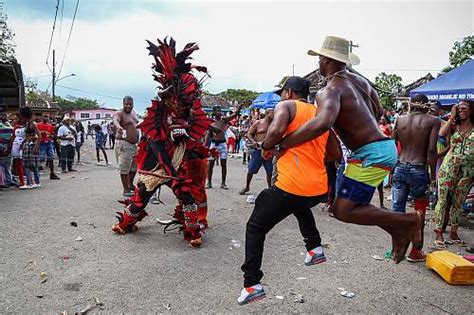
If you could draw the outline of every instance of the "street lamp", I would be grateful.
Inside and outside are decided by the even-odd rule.
[[[55,100],[55,89],[56,83],[60,81],[69,77],[73,77],[77,75],[75,73],[71,73],[71,74],[64,76],[58,79],[57,80],[53,74],[52,89],[52,97],[53,103]]]

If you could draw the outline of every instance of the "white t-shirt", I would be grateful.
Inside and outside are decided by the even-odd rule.
[[[104,135],[108,135],[108,128],[107,124],[103,124],[101,128],[102,128],[102,132]]]
[[[75,146],[75,138],[73,134],[69,128],[70,128],[74,130],[74,127],[70,126],[68,127],[64,125],[62,125],[58,130],[58,134],[57,132],[58,137],[62,136],[66,136],[68,139],[66,140],[60,139],[60,144],[61,146],[65,146],[70,145]]]

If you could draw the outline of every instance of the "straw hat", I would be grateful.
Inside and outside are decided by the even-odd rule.
[[[307,54],[314,56],[324,56],[347,64],[356,65],[360,63],[360,59],[354,54],[349,51],[349,41],[343,38],[332,36],[327,36],[324,41],[321,49],[309,50]]]

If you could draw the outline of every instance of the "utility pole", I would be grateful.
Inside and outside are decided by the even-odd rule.
[[[55,87],[56,81],[55,64],[55,51],[53,48],[52,61],[53,61],[52,68],[52,100],[54,103],[55,99]]]
[[[352,53],[352,48],[355,47],[355,48],[359,48],[359,45],[357,44],[353,44],[353,43],[352,39],[349,44],[350,53],[351,51]]]
[[[292,67],[292,76],[296,75],[295,74],[295,64],[293,64]]]

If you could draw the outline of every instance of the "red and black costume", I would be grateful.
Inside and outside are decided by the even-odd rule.
[[[192,69],[207,73],[207,68],[186,63],[190,58],[191,53],[200,48],[194,43],[187,44],[181,52],[176,53],[175,42],[171,37],[168,43],[167,38],[156,45],[148,41],[149,54],[155,58],[154,71],[154,78],[159,84],[159,99],[151,101],[151,107],[147,108],[146,117],[138,126],[143,135],[139,143],[136,158],[138,170],[137,184],[135,189],[134,196],[122,202],[125,206],[125,210],[118,215],[119,223],[115,224],[112,229],[118,233],[123,233],[135,231],[137,221],[141,221],[147,214],[144,209],[157,189],[164,185],[170,187],[177,198],[179,203],[175,210],[173,223],[179,224],[186,240],[193,246],[197,247],[201,246],[201,230],[207,227],[207,198],[204,185],[206,168],[205,161],[211,152],[200,142],[214,120],[207,117],[202,108],[200,99],[201,93],[200,84],[192,73]]]

